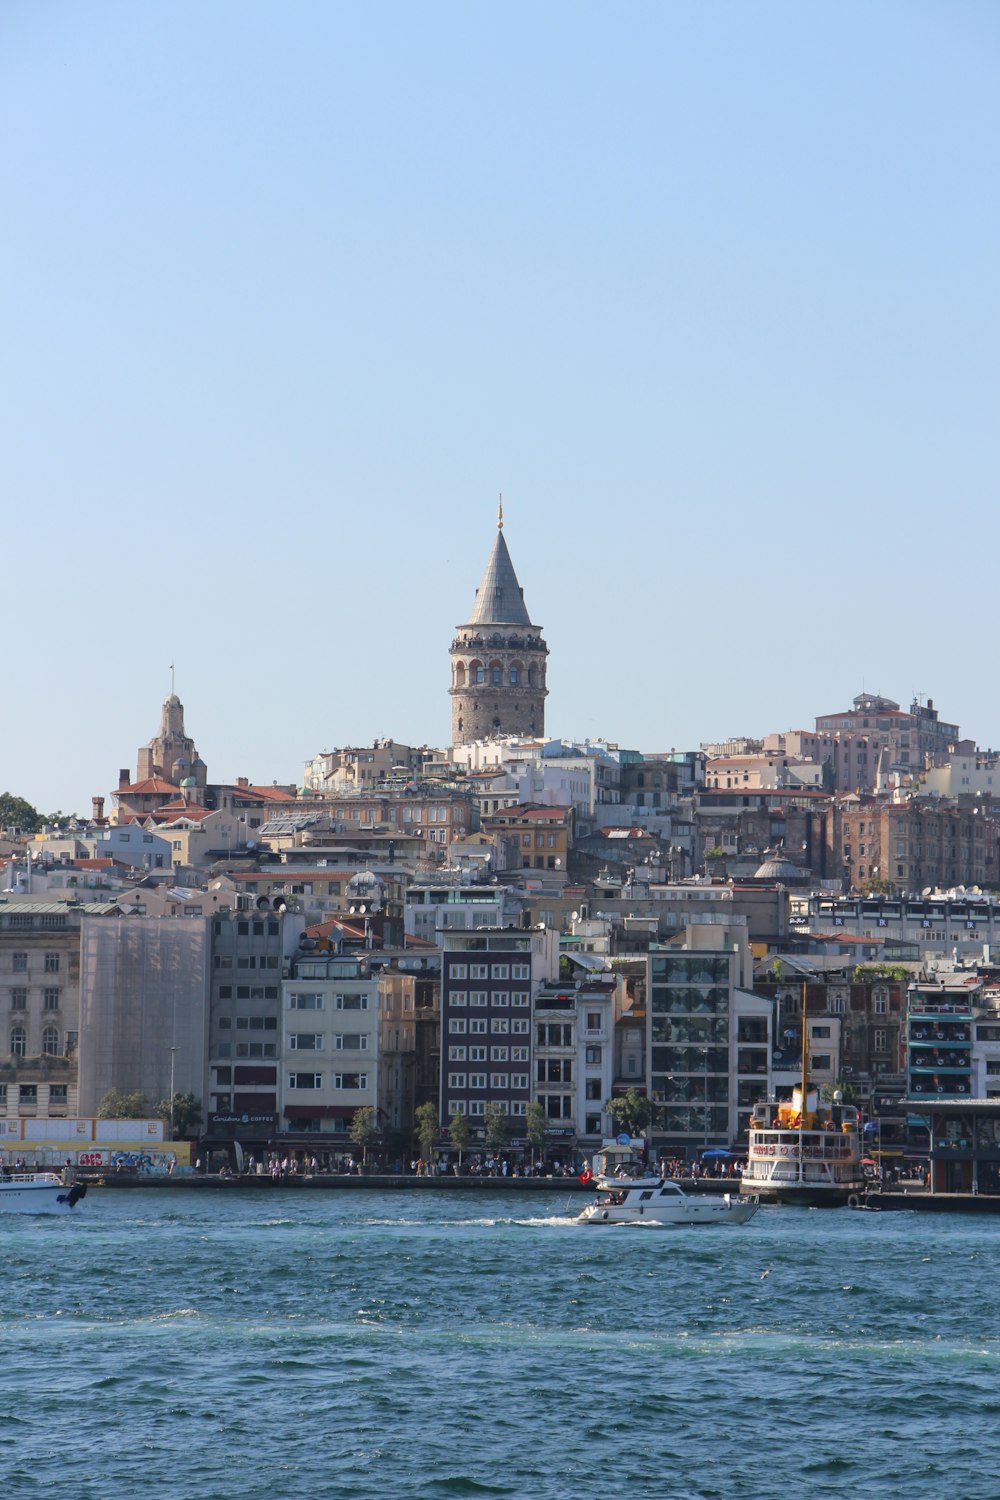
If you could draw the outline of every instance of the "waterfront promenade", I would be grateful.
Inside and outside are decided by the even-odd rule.
[[[170,1175],[161,1173],[81,1173],[76,1174],[94,1188],[213,1191],[250,1191],[264,1193],[287,1189],[307,1192],[338,1189],[446,1193],[480,1192],[502,1194],[565,1192],[582,1196],[594,1195],[593,1183],[583,1184],[572,1174],[560,1178],[463,1175],[420,1176],[396,1173],[332,1174],[291,1174],[277,1179],[259,1174],[228,1175],[191,1173]],[[873,1190],[863,1197],[861,1211],[892,1211],[1000,1213],[1000,1196],[982,1194],[932,1193],[917,1182],[889,1190]],[[711,1193],[738,1191],[738,1182],[725,1178],[678,1179],[686,1192]]]

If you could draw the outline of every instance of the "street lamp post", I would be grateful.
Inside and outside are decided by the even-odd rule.
[[[709,1122],[709,1101],[708,1072],[709,1052],[707,1047],[702,1049],[703,1065],[703,1089],[704,1097],[703,1120],[703,1155],[708,1146]]]
[[[176,1046],[170,1046],[170,1082],[169,1105],[169,1115],[170,1135],[172,1141],[174,1138],[174,1108],[175,1086],[175,1062]]]

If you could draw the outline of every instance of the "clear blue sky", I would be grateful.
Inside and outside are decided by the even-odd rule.
[[[86,810],[155,730],[173,661],[191,732],[213,778],[298,779],[306,756],[377,735],[441,744],[449,737],[448,644],[470,603],[492,541],[497,490],[504,491],[508,541],[531,613],[551,645],[547,728],[652,749],[809,724],[867,687],[906,702],[918,690],[983,743],[1000,744],[994,665],[1000,242],[1000,8],[991,0],[801,3],[294,4],[5,0],[0,10],[0,484],[4,549],[4,711],[0,785],[48,809]]]

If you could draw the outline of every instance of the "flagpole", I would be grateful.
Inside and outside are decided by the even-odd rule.
[[[807,1006],[807,982],[802,981],[801,1044],[801,1092],[799,1126],[799,1182],[803,1182],[803,1143],[808,1084]]]

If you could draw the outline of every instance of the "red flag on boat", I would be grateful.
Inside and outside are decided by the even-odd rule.
[[[593,1174],[590,1168],[585,1168],[583,1172],[579,1174],[579,1182],[584,1185],[588,1184],[593,1179]]]

